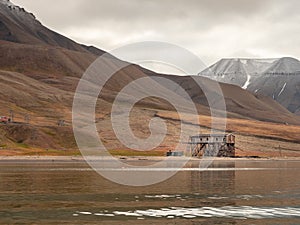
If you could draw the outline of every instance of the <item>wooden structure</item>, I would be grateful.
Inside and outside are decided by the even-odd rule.
[[[234,157],[235,155],[235,136],[232,134],[200,134],[202,135],[191,136],[189,141],[191,156],[196,157],[208,156],[215,157]]]
[[[182,151],[171,151],[171,150],[167,152],[166,155],[167,156],[184,156],[184,152]]]

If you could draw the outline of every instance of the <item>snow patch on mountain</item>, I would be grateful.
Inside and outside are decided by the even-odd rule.
[[[248,89],[246,88],[248,87],[250,83],[251,77],[248,73],[247,76],[247,80],[243,86],[242,88],[244,89]]]
[[[278,95],[279,97],[285,89],[285,88],[287,84],[288,83],[285,83],[282,88]]]

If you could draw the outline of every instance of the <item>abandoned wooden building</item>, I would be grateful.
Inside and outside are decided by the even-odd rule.
[[[213,157],[234,157],[235,155],[235,135],[231,134],[203,134],[199,135],[191,136],[189,142],[191,155],[194,157],[210,156]]]

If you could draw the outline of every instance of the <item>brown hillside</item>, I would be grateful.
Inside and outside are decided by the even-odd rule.
[[[38,22],[33,15],[18,7],[0,4],[0,114],[7,116],[13,113],[15,123],[7,125],[0,124],[0,153],[7,154],[8,151],[30,154],[35,151],[42,152],[46,149],[59,150],[56,154],[60,154],[60,150],[67,150],[70,155],[76,147],[72,131],[72,108],[74,92],[81,77],[91,63],[95,61],[97,57],[105,52],[97,48],[81,45],[48,29]],[[150,87],[152,93],[159,93],[165,96],[170,96],[174,99],[179,99],[185,107],[186,100],[177,89],[173,89],[164,83],[154,81],[158,77],[163,77],[177,83],[189,94],[198,111],[196,117],[200,116],[206,133],[210,125],[210,110],[203,90],[195,83],[194,79],[204,84],[206,89],[206,93],[214,96],[214,101],[219,101],[224,96],[226,102],[228,121],[227,127],[228,131],[237,133],[242,141],[241,149],[253,151],[249,137],[261,142],[265,140],[271,141],[271,150],[280,144],[290,151],[297,149],[294,145],[290,147],[291,142],[296,145],[298,141],[297,136],[300,122],[299,117],[283,108],[271,98],[255,95],[234,85],[219,83],[223,92],[223,96],[216,94],[214,87],[215,82],[206,78],[195,76],[169,76],[155,73],[133,64],[129,64],[124,68],[116,72],[105,85],[98,99],[95,118],[100,135],[108,148],[121,150],[125,148],[117,140],[111,127],[110,114],[112,104],[117,94],[127,85],[142,77],[151,77],[150,82],[143,86],[135,85],[130,91],[144,92]],[[140,101],[132,111],[131,119],[131,125],[136,136],[145,137],[150,136],[148,123],[152,117],[160,117],[165,119],[169,129],[167,136],[157,150],[172,150],[177,140],[180,132],[174,109],[166,100],[150,96]],[[105,67],[110,68],[116,68],[121,61],[109,55]],[[103,70],[98,70],[97,81],[103,81],[105,75]],[[131,96],[130,93],[122,99],[123,103],[127,104]],[[90,81],[87,90],[95,85],[94,81]],[[267,146],[255,145],[267,152]],[[62,127],[58,126],[58,121],[65,121]],[[194,127],[200,124],[189,124]]]

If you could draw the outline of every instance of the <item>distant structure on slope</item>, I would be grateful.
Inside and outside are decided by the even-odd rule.
[[[166,156],[175,156],[179,157],[180,156],[184,156],[184,152],[182,151],[173,151],[169,150],[166,154]]]
[[[231,134],[223,135],[225,134],[198,134],[200,135],[190,136],[190,138],[189,143],[191,155],[194,157],[210,156],[213,157],[234,157],[235,155],[235,135]]]
[[[5,116],[0,116],[0,123],[6,124],[11,122],[11,119],[9,117]]]

